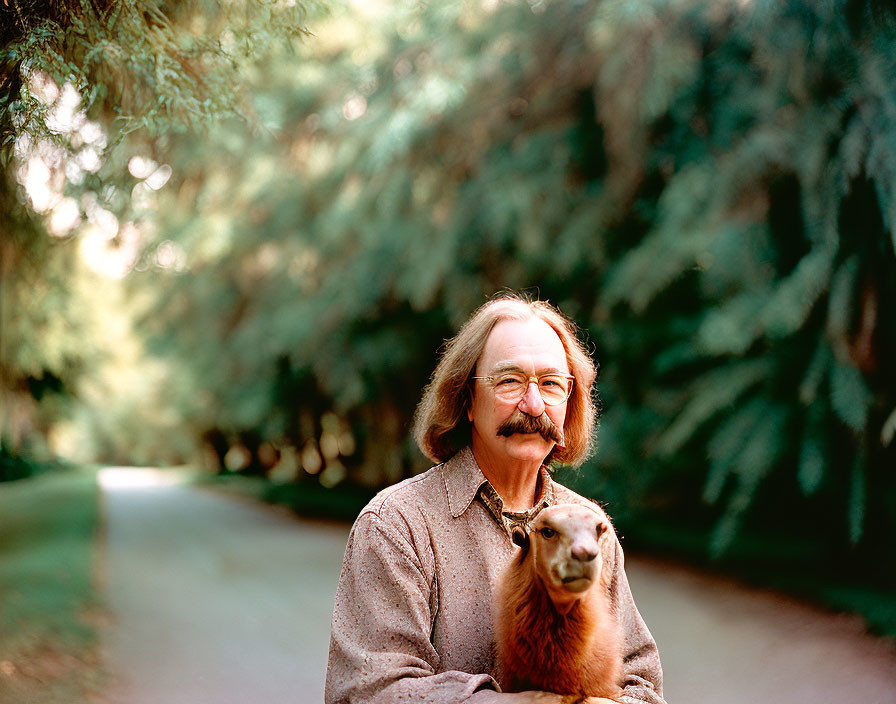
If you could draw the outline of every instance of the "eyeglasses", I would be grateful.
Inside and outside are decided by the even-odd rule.
[[[562,404],[570,397],[574,383],[574,377],[571,375],[552,373],[536,376],[530,376],[523,373],[510,372],[494,376],[474,376],[473,379],[486,381],[491,383],[496,397],[504,401],[518,402],[523,398],[530,383],[535,382],[545,404],[551,406]]]

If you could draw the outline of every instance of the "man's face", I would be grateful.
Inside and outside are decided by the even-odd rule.
[[[467,414],[472,423],[473,450],[480,462],[504,464],[508,461],[535,462],[541,463],[553,448],[554,442],[538,433],[517,432],[507,436],[499,435],[500,426],[517,412],[536,418],[545,414],[562,432],[566,411],[566,402],[553,406],[545,406],[535,383],[530,383],[520,401],[508,401],[497,398],[490,382],[479,380],[474,385],[472,404]],[[556,332],[541,319],[534,317],[524,322],[509,320],[499,321],[490,333],[474,374],[478,376],[493,376],[510,371],[517,371],[532,376],[548,373],[569,373],[565,350]]]

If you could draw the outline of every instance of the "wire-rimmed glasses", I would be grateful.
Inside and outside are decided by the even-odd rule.
[[[517,403],[523,398],[530,383],[535,382],[541,395],[543,401],[546,405],[553,406],[563,404],[570,396],[574,383],[574,376],[560,373],[548,373],[535,376],[531,376],[521,372],[508,372],[493,376],[474,376],[473,379],[486,381],[491,383],[496,397],[503,400]]]

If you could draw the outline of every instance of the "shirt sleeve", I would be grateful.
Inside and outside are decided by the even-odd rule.
[[[615,546],[615,569],[610,588],[616,599],[618,617],[623,630],[623,675],[624,681],[623,696],[619,701],[628,704],[665,704],[662,692],[662,669],[656,644],[635,604],[624,568],[623,551],[617,539]]]
[[[433,585],[432,569],[426,570],[409,532],[397,528],[374,512],[365,512],[357,520],[349,539],[335,600],[325,692],[325,704],[391,704],[401,702],[426,704],[430,702],[449,704],[465,702],[477,691],[497,688],[496,681],[486,673],[477,675],[456,671],[439,671],[440,658],[430,640],[436,601]]]

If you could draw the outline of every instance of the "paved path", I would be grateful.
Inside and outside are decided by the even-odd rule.
[[[113,679],[104,704],[316,704],[321,702],[332,600],[348,529],[342,526],[301,520],[239,498],[158,480],[166,475],[145,470],[108,469],[101,475],[107,516],[106,585],[112,616],[104,648]],[[666,695],[670,704],[896,704],[896,653],[886,644],[864,634],[857,620],[830,615],[782,598],[676,567],[630,558],[627,566],[636,599],[660,646],[666,677]]]
[[[103,470],[107,549],[105,566],[108,602],[113,621],[103,650],[114,679],[108,695],[108,704],[298,704],[322,702],[330,616],[348,529],[342,526],[302,521],[243,499],[183,485],[159,485],[143,470]]]
[[[659,562],[631,559],[625,564],[636,602],[658,643],[664,669],[666,699],[673,704],[896,704],[896,651],[889,642],[866,634],[860,618],[828,613],[783,596],[742,586],[734,582]]]

